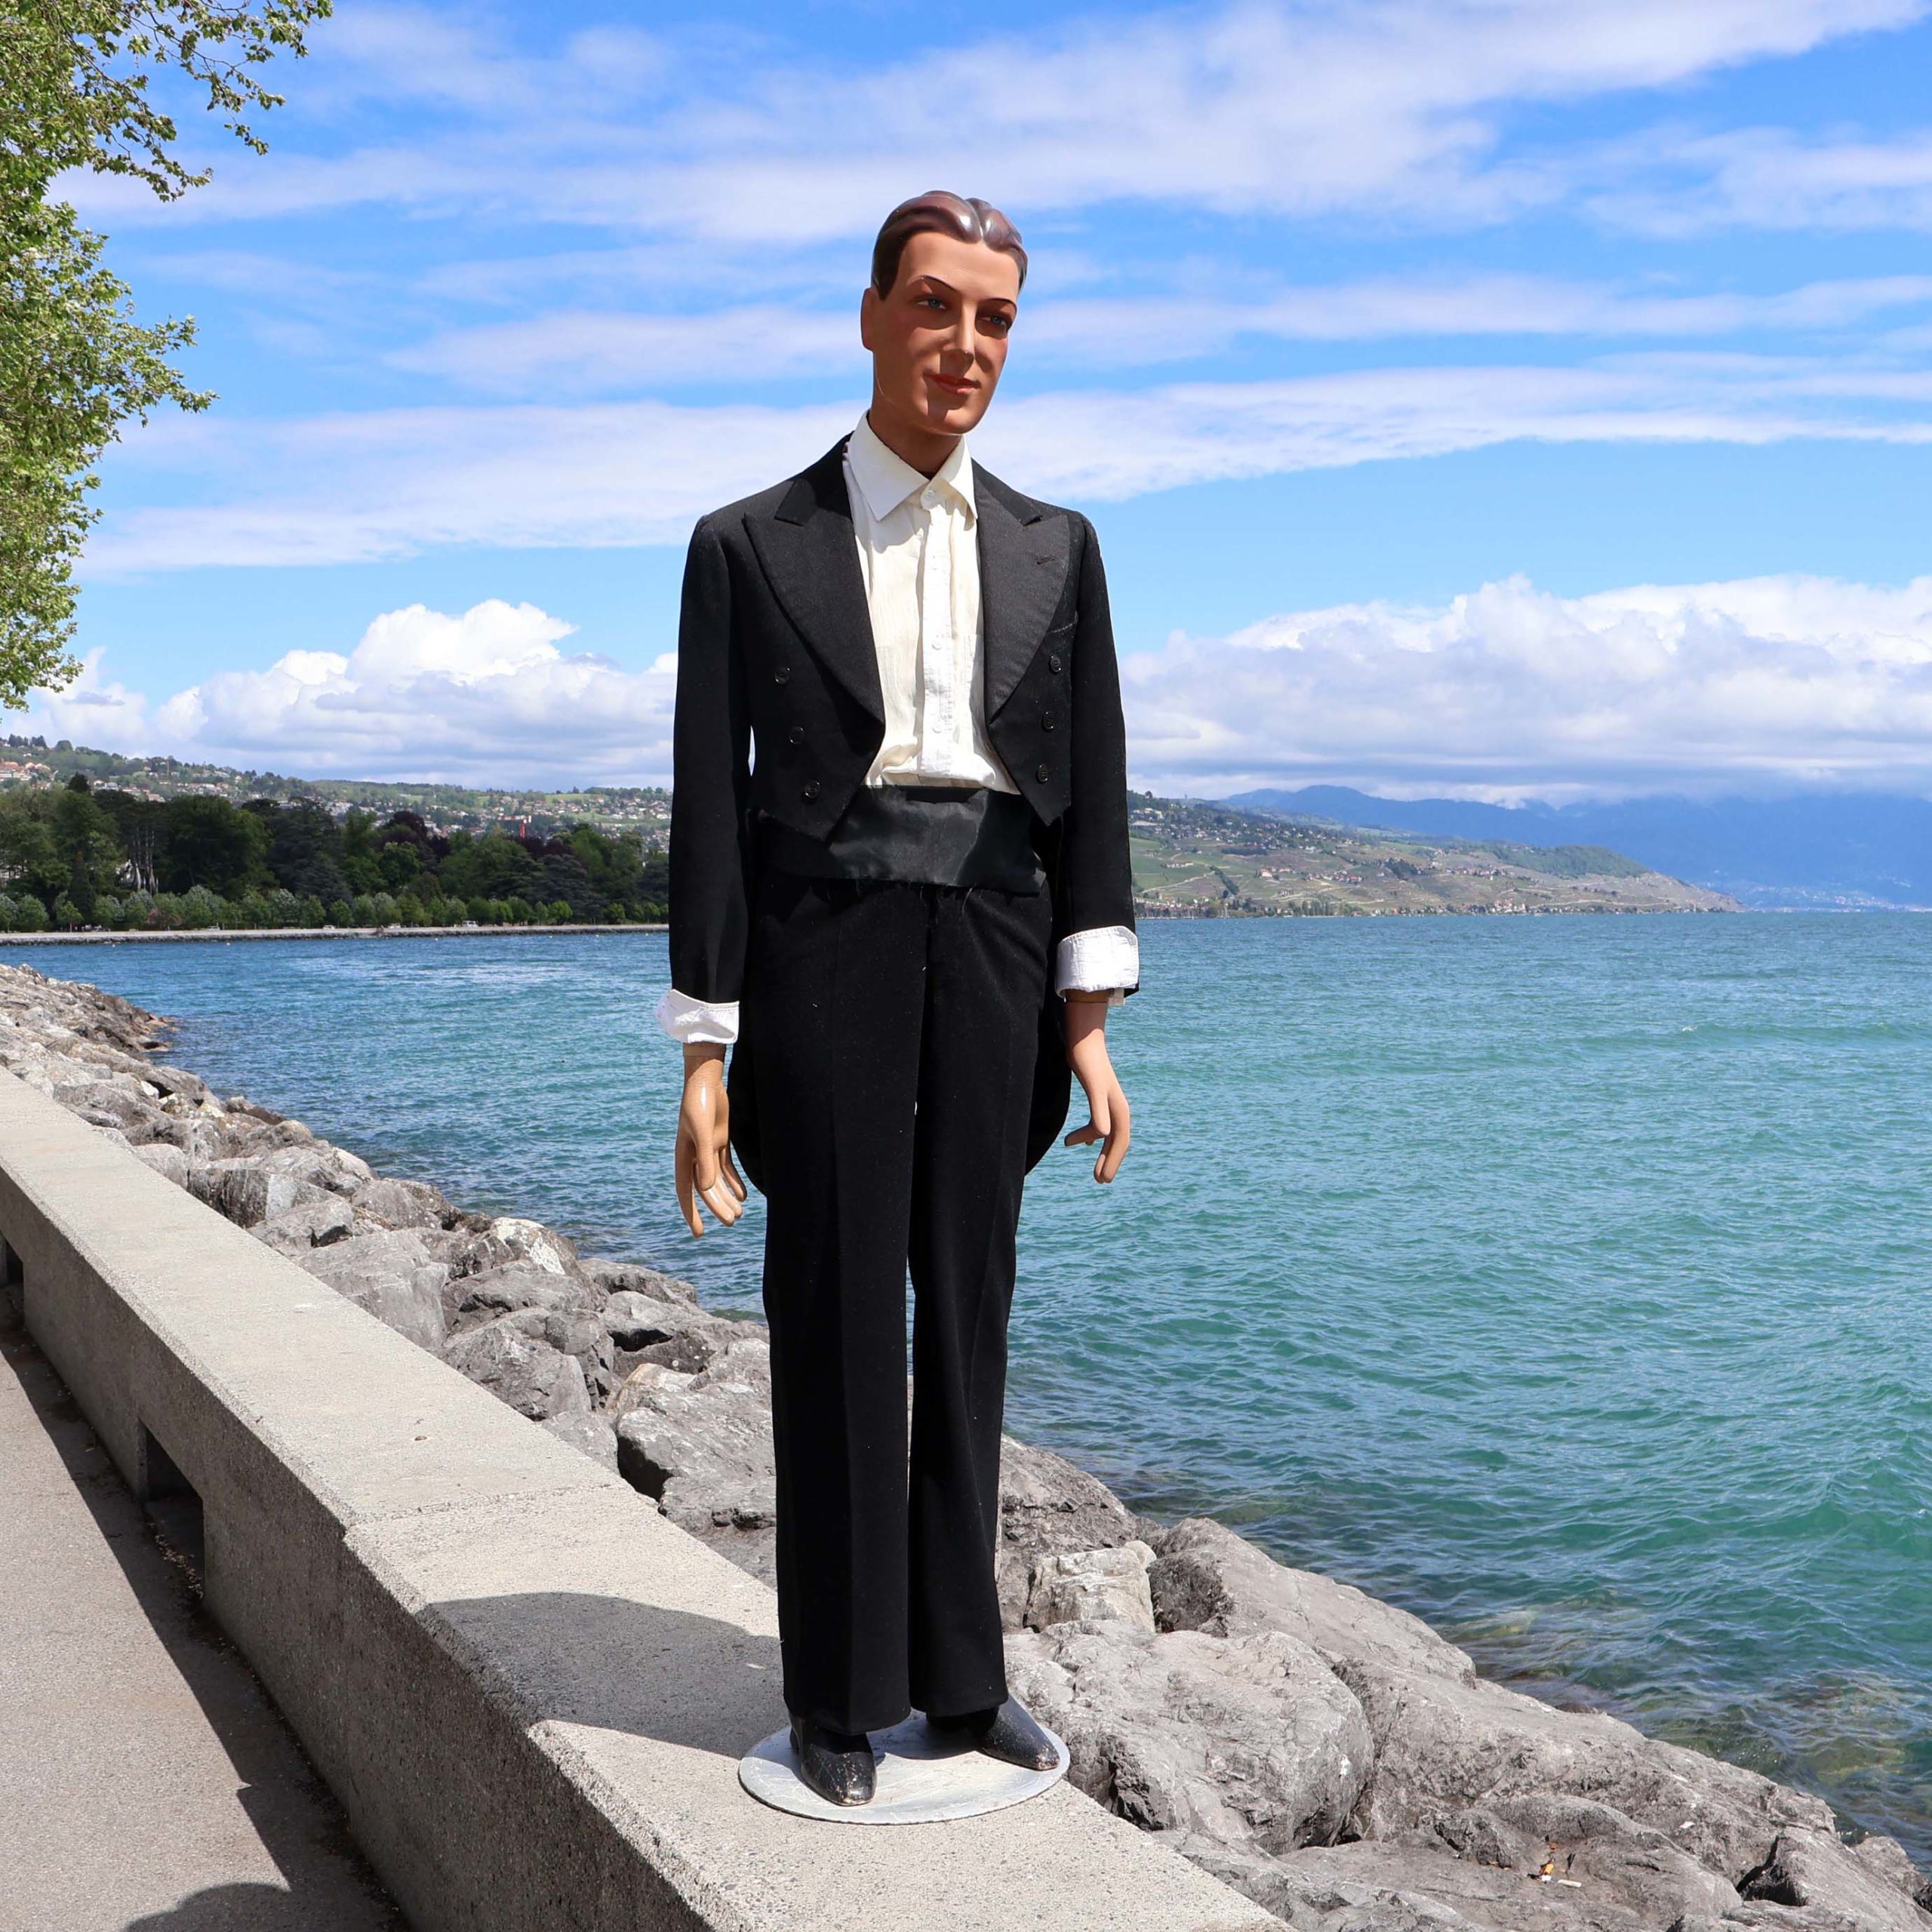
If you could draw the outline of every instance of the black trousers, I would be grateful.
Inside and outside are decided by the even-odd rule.
[[[1048,895],[886,881],[810,879],[765,872],[758,884],[743,1005],[768,1209],[763,1295],[771,1334],[777,1499],[777,1564],[785,1700],[791,1709],[854,1733],[891,1726],[913,1708],[949,1716],[998,1705],[1006,1696],[1001,1628],[994,1578],[1008,1321],[1052,915]],[[912,1419],[908,1447],[905,1291],[909,1266],[913,1290]]]

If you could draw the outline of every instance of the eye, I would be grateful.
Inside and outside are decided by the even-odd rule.
[[[991,312],[980,318],[981,327],[989,333],[1003,337],[1009,333],[1014,320],[1012,315],[1001,312]]]

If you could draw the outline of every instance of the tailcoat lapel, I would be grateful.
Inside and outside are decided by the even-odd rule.
[[[791,621],[825,667],[872,715],[882,724],[884,715],[875,643],[858,557],[843,465],[844,439],[795,479],[775,513],[746,518],[746,528],[772,590]]]
[[[1070,561],[1070,521],[1010,493],[977,465],[975,489],[984,646],[985,715],[991,719],[1011,694],[1037,652],[1060,602]]]

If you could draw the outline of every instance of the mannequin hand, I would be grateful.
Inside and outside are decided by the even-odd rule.
[[[1091,1115],[1088,1125],[1066,1136],[1063,1144],[1069,1146],[1103,1143],[1093,1171],[1096,1181],[1105,1184],[1112,1181],[1127,1154],[1131,1140],[1131,1113],[1127,1098],[1112,1067],[1105,1041],[1107,996],[1069,994],[1064,1001],[1068,1063],[1086,1094]]]
[[[675,1189],[679,1207],[694,1237],[706,1232],[697,1203],[701,1200],[722,1226],[731,1226],[740,1218],[748,1192],[733,1162],[729,1145],[729,1108],[724,1079],[724,1049],[713,1044],[693,1044],[685,1048],[685,1078],[676,1137],[675,1159]]]

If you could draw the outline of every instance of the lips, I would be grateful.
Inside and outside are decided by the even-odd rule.
[[[949,395],[963,398],[971,394],[977,385],[968,380],[935,374],[931,379],[935,386]]]

